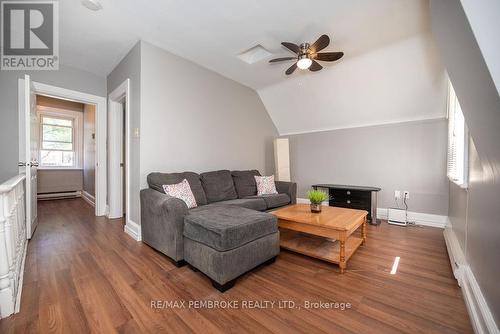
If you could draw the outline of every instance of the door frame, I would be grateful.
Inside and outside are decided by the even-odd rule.
[[[96,164],[95,169],[95,216],[104,216],[106,212],[107,172],[107,107],[106,98],[99,96],[59,87],[38,82],[32,81],[37,95],[42,95],[61,99],[74,101],[86,104],[91,104],[96,106],[96,134],[96,145],[95,160]]]
[[[130,128],[130,79],[126,79],[108,95],[108,109],[109,117],[108,122],[111,136],[113,129],[122,128],[123,124],[116,124],[117,120],[116,113],[120,112],[124,112],[125,122],[125,193],[125,231],[127,232],[131,225],[130,216]],[[109,188],[108,192],[109,198],[109,218],[119,218],[123,216],[123,208],[117,213],[115,213],[114,207],[120,207],[123,202],[123,196],[118,196],[115,192],[118,188],[116,183],[123,178],[109,177]],[[120,143],[113,138],[109,138],[109,149],[108,151],[110,159],[117,159],[120,154],[119,149]],[[125,103],[125,111],[122,106],[123,102]]]

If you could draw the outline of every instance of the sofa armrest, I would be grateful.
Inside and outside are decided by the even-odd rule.
[[[297,194],[297,184],[294,182],[279,181],[275,181],[276,189],[279,193],[284,193],[288,194],[291,200],[291,204],[296,204]]]
[[[178,261],[183,260],[183,240],[184,218],[188,213],[188,208],[185,202],[178,198],[172,197],[152,189],[144,189],[140,191],[141,209],[141,224],[142,240],[150,246],[172,258],[173,260]]]

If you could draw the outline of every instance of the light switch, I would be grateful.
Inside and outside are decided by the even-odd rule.
[[[134,138],[139,138],[139,128],[134,128],[133,134]]]

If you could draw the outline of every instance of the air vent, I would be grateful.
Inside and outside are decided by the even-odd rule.
[[[267,58],[271,56],[272,54],[262,46],[261,45],[257,45],[243,52],[238,55],[238,58],[248,64],[253,64],[257,62]]]

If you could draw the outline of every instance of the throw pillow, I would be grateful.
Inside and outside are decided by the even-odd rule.
[[[278,193],[275,186],[274,175],[270,175],[272,176],[254,176],[256,182],[257,188],[257,194],[258,196],[270,194],[278,194]]]
[[[167,185],[163,185],[164,192],[168,195],[174,197],[178,198],[182,200],[187,204],[188,208],[192,208],[197,207],[196,201],[192,191],[187,179],[183,179],[180,183]]]

